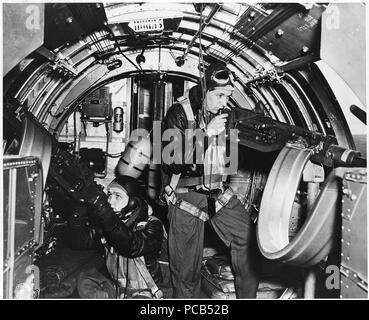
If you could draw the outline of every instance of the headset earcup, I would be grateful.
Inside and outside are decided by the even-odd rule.
[[[128,213],[129,212],[133,210],[138,206],[138,202],[139,200],[138,198],[134,196],[135,197],[130,197],[127,205],[124,210]]]

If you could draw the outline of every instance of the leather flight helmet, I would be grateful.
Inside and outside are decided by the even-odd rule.
[[[138,198],[140,189],[137,180],[132,177],[125,175],[120,175],[122,176],[117,176],[110,184],[109,186],[112,187],[122,188],[127,194],[129,198],[128,205],[124,208],[124,212],[127,213],[131,211],[137,207],[138,203]]]
[[[230,89],[234,87],[234,83],[233,76],[232,72],[223,64],[219,63],[215,63],[209,65],[205,72],[205,77],[206,89],[209,90],[213,90],[214,88],[221,87],[227,87],[227,85]]]

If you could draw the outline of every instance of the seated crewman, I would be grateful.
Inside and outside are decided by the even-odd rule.
[[[146,202],[139,195],[139,186],[134,178],[127,176],[119,176],[108,185],[108,201],[115,213],[129,230],[129,232],[121,231],[122,235],[121,241],[119,241],[119,230],[114,237],[101,237],[105,248],[106,256],[106,265],[109,278],[94,269],[83,272],[79,275],[78,286],[78,291],[81,298],[145,298],[162,297],[157,285],[161,280],[161,273],[158,261],[162,244],[163,234],[163,226],[160,220],[151,215],[152,211]]]

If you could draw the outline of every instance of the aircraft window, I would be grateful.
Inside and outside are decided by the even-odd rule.
[[[21,137],[19,132],[21,127],[21,124],[16,121],[10,120],[8,119],[8,115],[4,113],[3,122],[3,149],[4,155],[14,155],[18,154],[20,146],[20,141]]]
[[[16,201],[15,224],[15,244],[14,248],[15,252],[16,252],[25,245],[29,241],[34,237],[34,205],[31,192],[34,191],[29,183],[28,178],[29,175],[26,168],[21,168],[17,170],[16,196],[17,195]]]
[[[4,154],[7,155],[14,155],[18,153],[20,144],[18,140],[16,139],[14,139],[8,144],[8,146],[6,141],[3,141],[3,146]]]
[[[35,185],[30,183],[28,177],[29,177],[28,168],[24,168],[13,169],[4,171],[4,190],[3,194],[4,198],[3,206],[4,218],[4,259],[8,260],[11,254],[11,250],[15,254],[27,245],[34,237],[35,223],[34,219],[35,215],[35,207],[33,198],[35,194]],[[13,232],[10,230],[9,221],[13,220],[10,215],[14,208],[15,210],[14,225],[14,246],[12,249],[12,241],[8,238],[13,236]],[[11,190],[15,186],[16,190],[15,192]],[[14,172],[16,174],[10,174],[10,172]]]
[[[9,189],[6,187],[9,186],[9,170],[4,170],[3,173],[3,183],[4,187],[3,192],[3,230],[4,234],[3,237],[4,241],[3,246],[3,255],[5,261],[8,257],[9,255],[8,240],[8,234],[9,226],[8,222],[9,218]]]

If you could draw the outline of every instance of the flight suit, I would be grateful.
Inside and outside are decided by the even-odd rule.
[[[169,203],[168,216],[170,225],[169,232],[169,257],[170,267],[174,289],[174,297],[181,298],[196,298],[201,297],[201,275],[200,271],[203,251],[204,221],[173,203]],[[247,212],[235,195],[208,221],[223,242],[230,248],[232,268],[234,273],[236,293],[237,298],[255,298],[258,285],[257,264],[254,236],[255,227]],[[179,182],[180,187],[175,190],[176,201],[184,201],[206,213],[208,209],[208,192],[197,188],[201,185],[192,183],[197,179],[201,180],[201,176],[204,169],[199,165],[194,166],[185,164],[163,164],[164,180],[168,181],[168,177],[174,174],[181,174]],[[168,111],[164,121],[164,130],[171,128],[177,128],[183,132],[189,127],[183,105],[177,102]],[[200,109],[196,106],[196,99],[191,98],[191,93],[195,92],[195,86],[190,93],[191,108],[196,115]],[[195,119],[196,127],[200,126],[200,116]],[[212,192],[222,193],[218,189]]]

